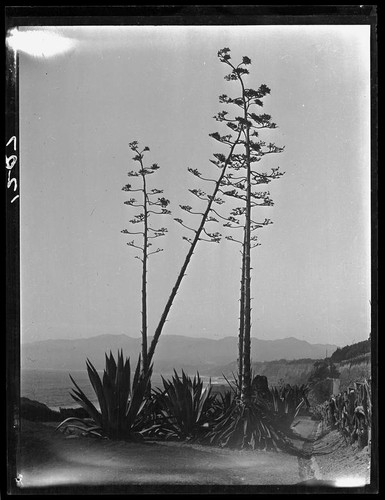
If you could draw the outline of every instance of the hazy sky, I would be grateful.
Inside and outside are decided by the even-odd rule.
[[[136,140],[149,147],[148,162],[157,162],[162,169],[149,178],[152,188],[164,188],[164,195],[171,200],[172,217],[162,216],[158,226],[167,225],[169,234],[157,241],[166,251],[151,257],[149,273],[149,334],[153,332],[189,246],[181,237],[187,233],[172,218],[185,216],[178,204],[198,205],[187,188],[198,187],[187,166],[215,176],[219,171],[209,162],[219,145],[207,135],[213,131],[226,132],[212,117],[226,107],[217,101],[220,94],[234,95],[235,85],[224,80],[227,68],[218,61],[217,50],[229,46],[234,62],[246,55],[252,59],[247,85],[253,89],[264,83],[272,89],[264,104],[264,109],[280,127],[260,136],[285,147],[285,151],[258,163],[263,172],[277,165],[287,174],[267,186],[276,205],[255,212],[255,219],[271,218],[275,223],[259,231],[261,245],[252,251],[253,337],[274,339],[292,336],[312,342],[327,342],[342,345],[368,338],[370,326],[370,26],[205,26],[75,27],[43,28],[69,38],[68,51],[56,56],[20,53],[20,138],[21,280],[22,342],[52,338],[88,337],[105,333],[140,336],[141,268],[134,251],[125,244],[130,238],[120,232],[136,212],[123,203],[131,196],[120,189],[130,180],[126,173],[136,167],[127,143]],[[238,335],[240,256],[238,245],[225,240],[221,244],[199,243],[163,333],[216,338]]]

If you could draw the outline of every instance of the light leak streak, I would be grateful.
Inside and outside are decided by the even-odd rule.
[[[64,36],[50,31],[36,30],[27,30],[19,31],[16,27],[8,32],[6,40],[7,46],[16,52],[21,51],[34,57],[52,57],[69,51],[75,47],[76,40]]]
[[[335,481],[335,486],[338,487],[356,487],[365,486],[367,483],[364,477],[340,477],[342,478],[337,478]]]

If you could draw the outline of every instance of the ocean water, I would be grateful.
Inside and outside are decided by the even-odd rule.
[[[60,407],[74,407],[79,405],[70,397],[70,391],[74,386],[69,377],[69,372],[65,371],[53,370],[26,370],[21,370],[21,396],[44,403],[51,408],[56,409]],[[77,371],[75,370],[70,372],[76,382],[92,402],[96,402],[97,399],[88,378],[87,370]]]
[[[21,396],[41,402],[54,409],[73,407],[79,406],[70,395],[71,390],[74,386],[69,377],[69,372],[56,370],[29,370],[25,369],[21,371]],[[92,403],[96,403],[97,399],[90,382],[86,370],[77,371],[73,369],[70,374]],[[154,373],[152,377],[152,387],[163,387],[161,376],[160,374]],[[204,383],[208,383],[209,378],[201,376]],[[164,378],[171,378],[171,375],[163,374]],[[98,372],[101,377],[104,372]]]

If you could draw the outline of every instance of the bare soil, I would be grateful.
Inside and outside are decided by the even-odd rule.
[[[156,492],[163,492],[165,486],[182,486],[193,491],[195,486],[203,485],[209,488],[232,486],[242,487],[256,485],[276,486],[305,484],[315,480],[334,480],[343,476],[368,477],[368,451],[359,452],[349,445],[343,446],[339,437],[333,432],[314,442],[318,424],[305,417],[298,421],[294,428],[297,438],[293,437],[293,442],[298,449],[313,451],[315,457],[302,458],[282,452],[270,452],[245,450],[239,451],[191,444],[170,442],[154,442],[134,443],[64,434],[55,430],[56,423],[42,423],[22,420],[17,458],[17,483],[21,493],[26,493],[35,488],[51,488],[60,493],[61,488],[72,488],[79,492],[82,487],[98,487],[100,492],[108,491],[109,486],[125,488],[134,486],[145,492],[148,485]]]
[[[313,454],[319,470],[319,475],[325,480],[337,482],[337,485],[357,485],[368,484],[370,481],[370,470],[371,460],[369,446],[359,450],[357,442],[351,444],[345,439],[341,435],[337,430],[331,430],[317,440],[313,448]]]

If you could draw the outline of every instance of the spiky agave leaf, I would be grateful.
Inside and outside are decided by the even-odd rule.
[[[106,427],[108,419],[108,413],[105,395],[103,389],[103,385],[99,375],[97,371],[89,359],[87,357],[86,365],[88,374],[90,381],[98,400],[101,412],[102,422],[102,426]]]
[[[119,431],[118,426],[117,401],[117,397],[113,381],[108,375],[106,370],[103,374],[103,394],[104,392],[107,408],[107,419],[109,431],[109,434],[114,434]]]
[[[77,417],[69,417],[60,423],[55,429],[56,430],[60,429],[62,427],[71,422],[71,423],[75,422],[82,425],[86,426],[93,422],[93,420],[91,419],[81,419]]]
[[[111,380],[115,379],[117,367],[116,363],[111,351],[110,352],[110,356],[108,357],[106,352],[105,356],[105,360],[106,366],[105,371]],[[118,351],[118,359],[119,357],[119,349]]]
[[[267,449],[288,448],[289,444],[283,433],[282,433],[274,426],[274,418],[267,404],[261,400],[256,399],[252,401],[245,402],[235,397],[230,406],[221,417],[217,418],[216,423],[213,428],[209,431],[207,436],[211,444],[218,445],[222,447],[258,449]]]
[[[272,387],[270,389],[270,396],[275,423],[281,430],[287,434],[290,433],[290,427],[301,409],[306,404],[309,408],[309,403],[307,399],[307,395],[309,391],[309,387],[304,384],[301,386],[287,384],[282,388]]]
[[[94,391],[98,399],[101,411],[99,412],[86,396],[70,375],[72,381],[76,389],[72,389],[71,397],[87,411],[95,425],[100,428],[101,434],[110,438],[124,438],[128,439],[138,433],[141,429],[142,421],[142,413],[147,401],[146,392],[152,372],[152,365],[143,377],[140,373],[140,356],[137,365],[132,384],[129,358],[124,361],[122,349],[118,353],[117,364],[111,352],[105,356],[106,364],[102,379],[89,359],[87,359],[87,371]],[[62,423],[64,427],[78,425],[80,424],[67,420]],[[91,428],[92,433],[98,432],[95,428]],[[84,421],[88,430],[86,420]]]
[[[125,415],[125,422],[130,428],[137,429],[136,421],[141,414],[147,402],[146,395],[148,386],[152,373],[153,365],[150,366],[146,373],[140,373],[140,358],[139,358],[130,395],[126,406]]]
[[[69,428],[74,429],[81,430],[83,433],[95,435],[99,437],[103,437],[100,432],[101,428],[97,425],[93,425],[93,419],[80,419],[76,417],[69,417],[58,425],[55,429],[57,431],[62,428],[69,429]]]
[[[73,393],[70,393],[70,396],[85,409],[90,416],[95,422],[96,424],[101,425],[103,424],[103,419],[100,413],[93,404],[87,397],[80,387],[77,384],[70,374],[69,376],[71,380],[75,386],[77,390],[72,389]]]
[[[213,404],[215,397],[211,395],[211,386],[205,389],[203,387],[203,382],[200,378],[199,373],[191,379],[183,370],[180,377],[175,370],[171,380],[162,379],[164,389],[158,389],[153,392],[160,409],[158,423],[158,433],[163,435],[167,438],[190,439],[196,439],[203,434],[203,425],[208,423],[212,420],[214,415]]]
[[[116,395],[116,405],[117,423],[117,427],[121,428],[122,424],[121,419],[122,409],[122,403],[127,396],[127,392],[123,386],[124,378],[124,374],[123,376],[124,371],[123,358],[122,351],[118,351],[118,360],[114,380],[114,384]]]
[[[224,414],[230,407],[232,403],[234,398],[234,393],[230,390],[225,391],[227,392],[222,393],[218,393],[215,397],[213,403],[213,410],[215,417],[215,419],[222,417]]]

